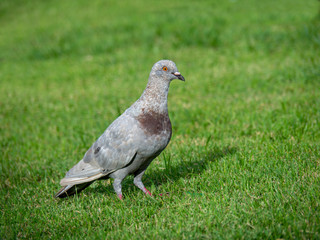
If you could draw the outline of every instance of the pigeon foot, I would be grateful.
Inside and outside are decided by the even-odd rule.
[[[148,190],[145,188],[144,187],[145,193],[146,194],[152,196],[152,195],[149,190]]]

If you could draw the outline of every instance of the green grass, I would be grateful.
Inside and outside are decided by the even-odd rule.
[[[320,6],[317,0],[244,1],[150,1],[41,1],[1,0],[0,5],[0,139],[1,148],[0,171],[0,239],[83,239],[168,239],[320,239]],[[118,201],[109,180],[97,182],[78,196],[63,200],[53,198],[66,171],[76,163],[107,126],[139,97],[145,87],[150,69],[155,62],[167,58],[175,61],[186,82],[172,82],[169,95],[169,112],[173,126],[173,137],[168,147],[149,167],[144,178],[145,184],[155,197],[147,197],[133,185],[131,176],[123,182],[124,201]],[[169,193],[161,198],[159,193]]]

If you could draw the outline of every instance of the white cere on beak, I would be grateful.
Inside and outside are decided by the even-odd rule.
[[[180,72],[179,72],[172,73],[176,76],[180,76],[181,75]]]

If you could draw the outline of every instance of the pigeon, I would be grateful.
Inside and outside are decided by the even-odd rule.
[[[167,101],[170,82],[175,79],[185,81],[184,77],[179,72],[174,62],[169,60],[161,60],[153,65],[148,80],[147,86],[138,100],[134,103],[121,115],[114,121],[109,126],[105,131],[89,149],[81,160],[66,173],[65,177],[61,180],[60,184],[63,188],[54,196],[57,198],[62,198],[70,196],[80,192],[87,187],[92,184],[95,180],[113,178],[113,187],[119,199],[123,200],[121,181],[130,174],[134,176],[134,184],[146,194],[152,196],[150,192],[145,187],[142,181],[142,178],[148,166],[167,146],[171,138],[172,132],[172,128],[168,113]]]

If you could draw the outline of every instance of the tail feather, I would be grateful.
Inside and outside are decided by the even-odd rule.
[[[94,182],[94,181],[90,182],[86,182],[81,184],[73,185],[69,185],[62,187],[59,191],[55,196],[55,198],[64,198],[73,195],[77,193],[79,193]]]
[[[99,174],[92,175],[89,177],[66,177],[61,180],[60,183],[62,186],[73,185],[81,185],[83,183],[91,182],[100,178],[106,175],[105,173],[97,173]],[[107,174],[109,174],[108,172]]]

